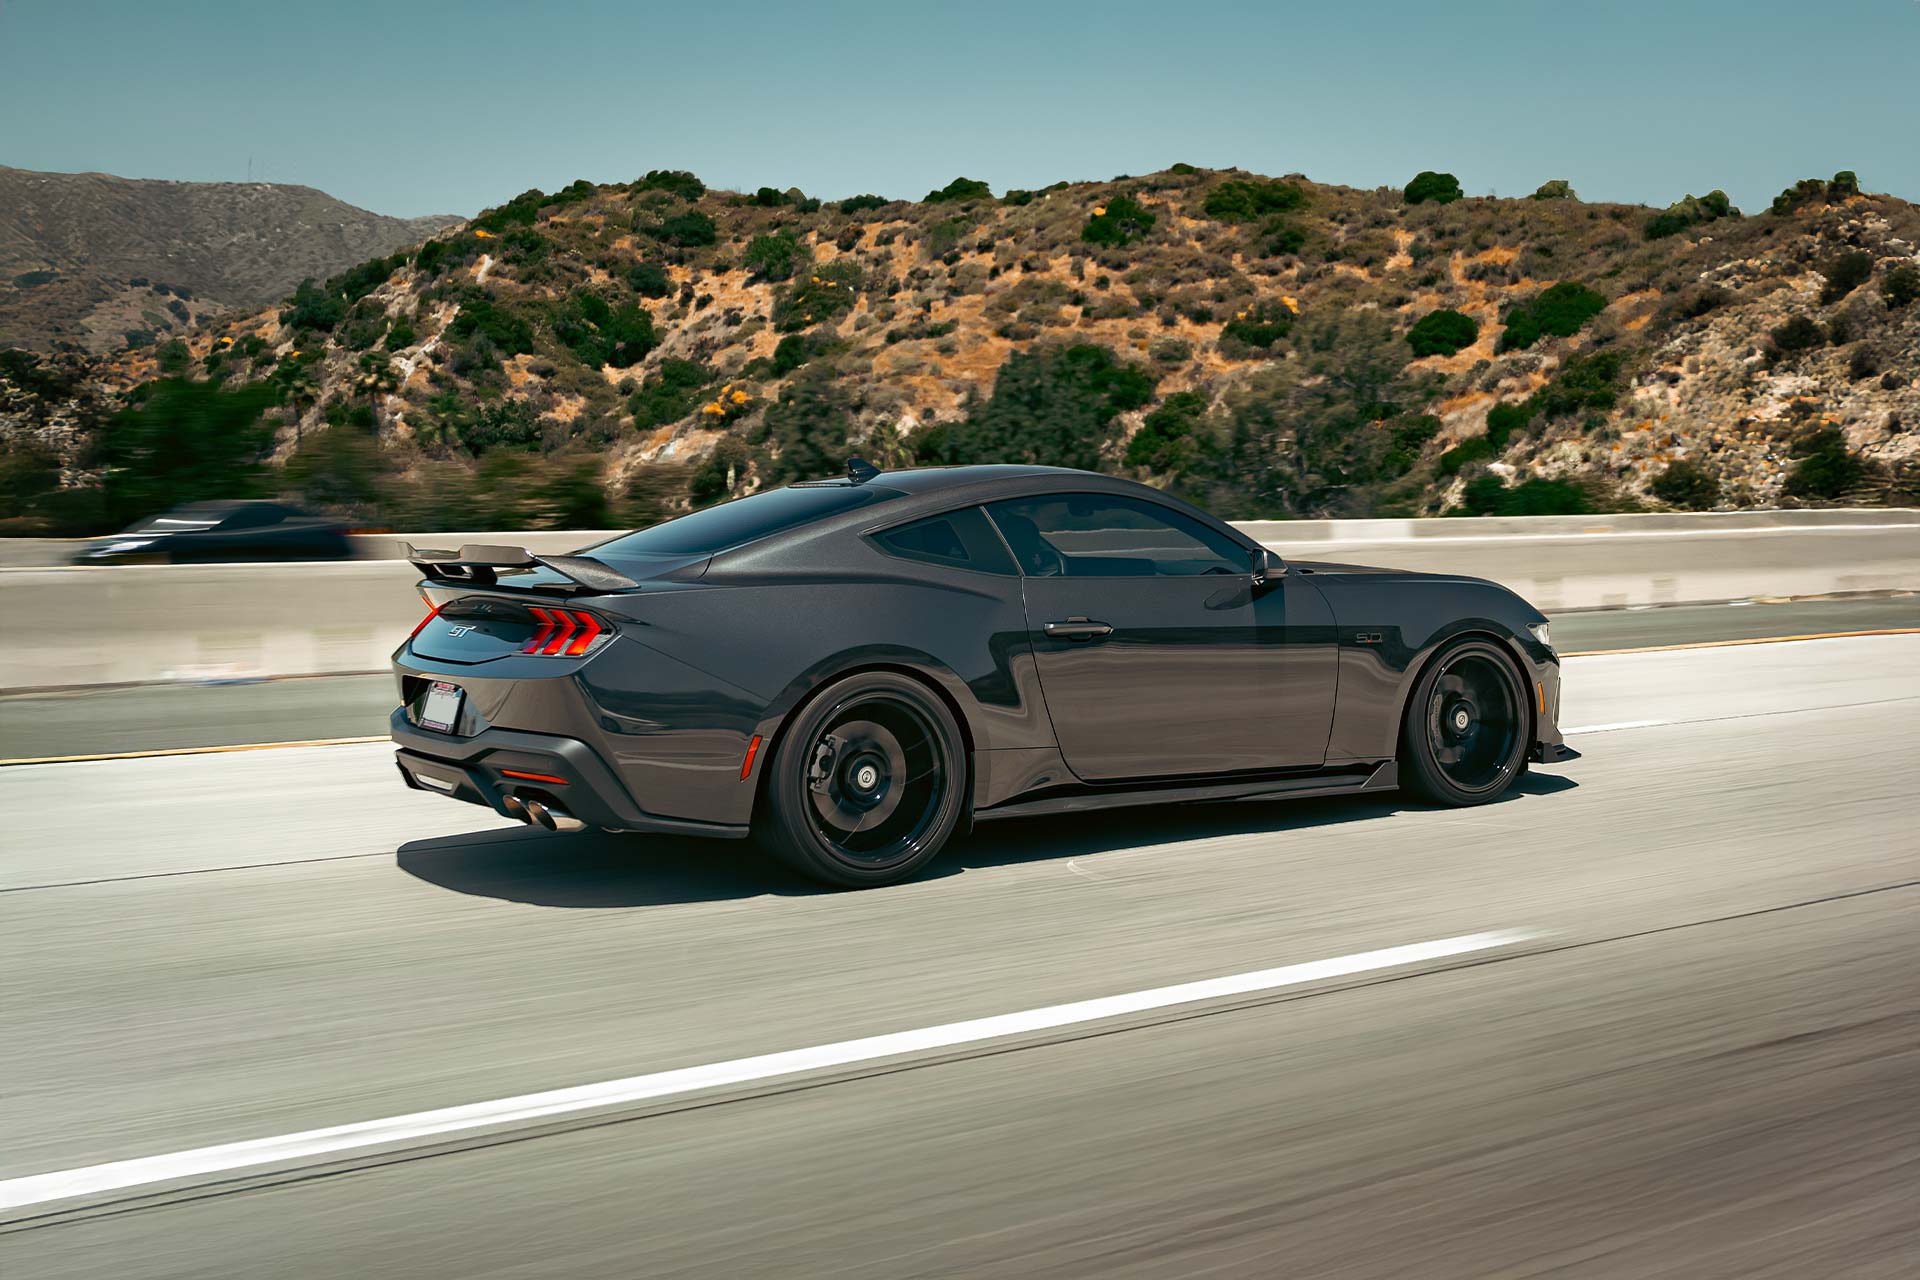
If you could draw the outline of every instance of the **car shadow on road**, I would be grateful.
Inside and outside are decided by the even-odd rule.
[[[409,842],[397,851],[397,866],[417,879],[459,893],[547,907],[607,909],[831,893],[760,853],[750,842],[588,832],[563,835],[531,829],[494,830]],[[952,846],[916,879],[917,883],[978,870],[1233,835],[1282,835],[1382,817],[1419,805],[1394,792],[1376,798],[1150,807],[985,823]],[[1573,779],[1531,771],[1493,810],[1577,787]]]

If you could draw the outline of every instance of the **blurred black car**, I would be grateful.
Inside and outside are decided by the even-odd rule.
[[[203,563],[350,559],[352,551],[345,527],[330,518],[313,515],[279,502],[234,500],[189,503],[139,522],[116,536],[97,540],[74,556],[77,564],[156,563]]]

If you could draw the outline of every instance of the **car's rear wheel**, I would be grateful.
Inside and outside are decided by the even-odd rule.
[[[808,876],[839,887],[870,887],[898,882],[912,876],[937,854],[961,820],[965,796],[965,757],[959,729],[943,700],[917,681],[889,671],[857,674],[831,687],[805,707],[783,737],[769,768],[767,811],[758,833],[767,851]]]
[[[1501,797],[1525,770],[1529,721],[1524,682],[1512,657],[1491,640],[1470,638],[1455,642],[1442,651],[1420,678],[1404,711],[1401,738],[1402,781],[1412,792],[1434,803],[1459,806],[1488,803]]]

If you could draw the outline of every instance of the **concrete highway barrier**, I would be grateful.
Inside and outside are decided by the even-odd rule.
[[[398,558],[401,542],[456,546],[466,541],[520,544],[545,553],[570,550],[611,536],[606,532],[488,532],[365,536],[360,542],[364,559],[345,562],[265,565],[0,568],[0,691],[162,681],[232,679],[376,671],[423,614],[412,569]],[[1920,588],[1920,509],[1859,510],[1463,519],[1253,522],[1241,527],[1289,559],[1355,562],[1486,577],[1507,585],[1545,610],[1556,611]]]

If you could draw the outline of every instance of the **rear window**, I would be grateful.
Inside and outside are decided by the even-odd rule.
[[[623,536],[589,549],[596,558],[665,555],[708,555],[902,495],[896,490],[865,485],[821,485],[777,489],[730,501]]]

